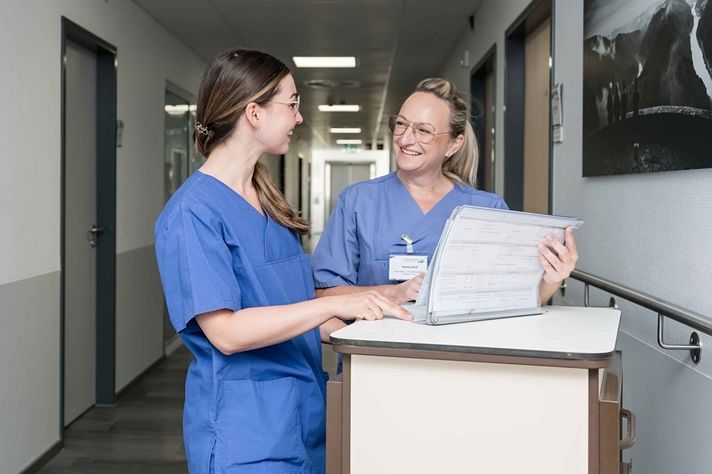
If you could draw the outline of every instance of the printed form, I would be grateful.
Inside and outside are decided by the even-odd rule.
[[[416,316],[416,320],[426,318],[430,324],[540,313],[539,283],[544,271],[538,256],[538,246],[549,234],[562,243],[566,226],[578,229],[583,223],[580,219],[467,206],[460,206],[454,210],[442,234],[416,303],[408,307]]]

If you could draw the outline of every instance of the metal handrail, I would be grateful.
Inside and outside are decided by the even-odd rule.
[[[573,270],[570,277],[585,283],[585,305],[588,306],[588,289],[589,285],[632,302],[638,305],[656,312],[658,316],[658,343],[661,348],[671,350],[690,350],[693,362],[698,363],[701,356],[702,345],[697,334],[692,332],[689,345],[668,344],[663,341],[664,323],[664,318],[668,317],[690,327],[712,336],[712,321],[701,314],[681,307],[639,291],[602,278],[580,270]]]
[[[577,269],[574,269],[570,276],[575,279],[612,294],[620,297],[675,320],[686,325],[712,336],[712,322],[702,314],[686,309],[663,300],[646,294],[641,292]]]

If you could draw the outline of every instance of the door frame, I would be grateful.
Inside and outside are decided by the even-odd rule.
[[[552,62],[549,72],[549,90],[553,90],[554,50],[554,33],[555,23],[554,13],[556,0],[533,0],[505,31],[505,46],[504,97],[505,101],[504,174],[504,196],[510,208],[514,210],[523,210],[524,162],[524,101],[525,73],[524,46],[527,35],[532,32],[546,19],[550,17],[550,57]],[[548,209],[552,211],[553,181],[553,138],[551,122],[551,114],[549,114],[549,170]]]
[[[484,128],[486,111],[484,109],[484,103],[480,104],[482,111],[482,115],[481,120],[477,120],[474,98],[480,95],[484,98],[485,86],[485,77],[487,72],[492,70],[494,76],[492,98],[494,106],[492,127],[496,128],[497,106],[496,108],[497,88],[497,45],[495,42],[487,51],[471,71],[470,82],[470,94],[471,98],[470,119],[475,132],[478,149],[478,166],[475,175],[478,189],[484,189],[483,184],[481,179],[484,175],[484,163],[483,158],[490,159],[490,157],[484,157],[483,154],[485,148],[486,132]],[[492,189],[486,190],[490,192],[495,192],[497,175],[496,170],[496,158],[494,162],[490,162],[492,178]],[[492,146],[496,156],[496,141],[497,135],[495,135]]]
[[[64,440],[64,413],[65,285],[65,215],[66,193],[65,185],[66,171],[66,66],[65,58],[67,42],[71,41],[97,53],[97,107],[96,111],[97,125],[97,210],[96,225],[105,229],[97,242],[96,297],[96,384],[95,393],[96,405],[115,405],[115,348],[116,332],[115,328],[116,234],[116,87],[117,78],[116,47],[63,16],[61,22],[61,52],[60,56],[61,72],[61,161],[60,184],[60,354],[60,438]]]

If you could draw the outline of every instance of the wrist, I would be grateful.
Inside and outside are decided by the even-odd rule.
[[[337,296],[325,296],[311,301],[318,305],[318,310],[313,313],[318,316],[319,320],[319,324],[323,324],[332,318],[336,316],[337,312],[338,305],[336,301],[340,298]]]
[[[397,299],[398,288],[399,284],[387,284],[383,285],[379,285],[374,289],[379,292],[379,293],[389,299]]]

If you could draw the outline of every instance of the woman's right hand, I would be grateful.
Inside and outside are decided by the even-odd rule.
[[[382,319],[384,314],[396,317],[403,320],[412,320],[412,314],[398,305],[393,303],[379,292],[373,290],[364,292],[328,297],[332,306],[333,314],[340,319],[345,320],[373,320]]]

